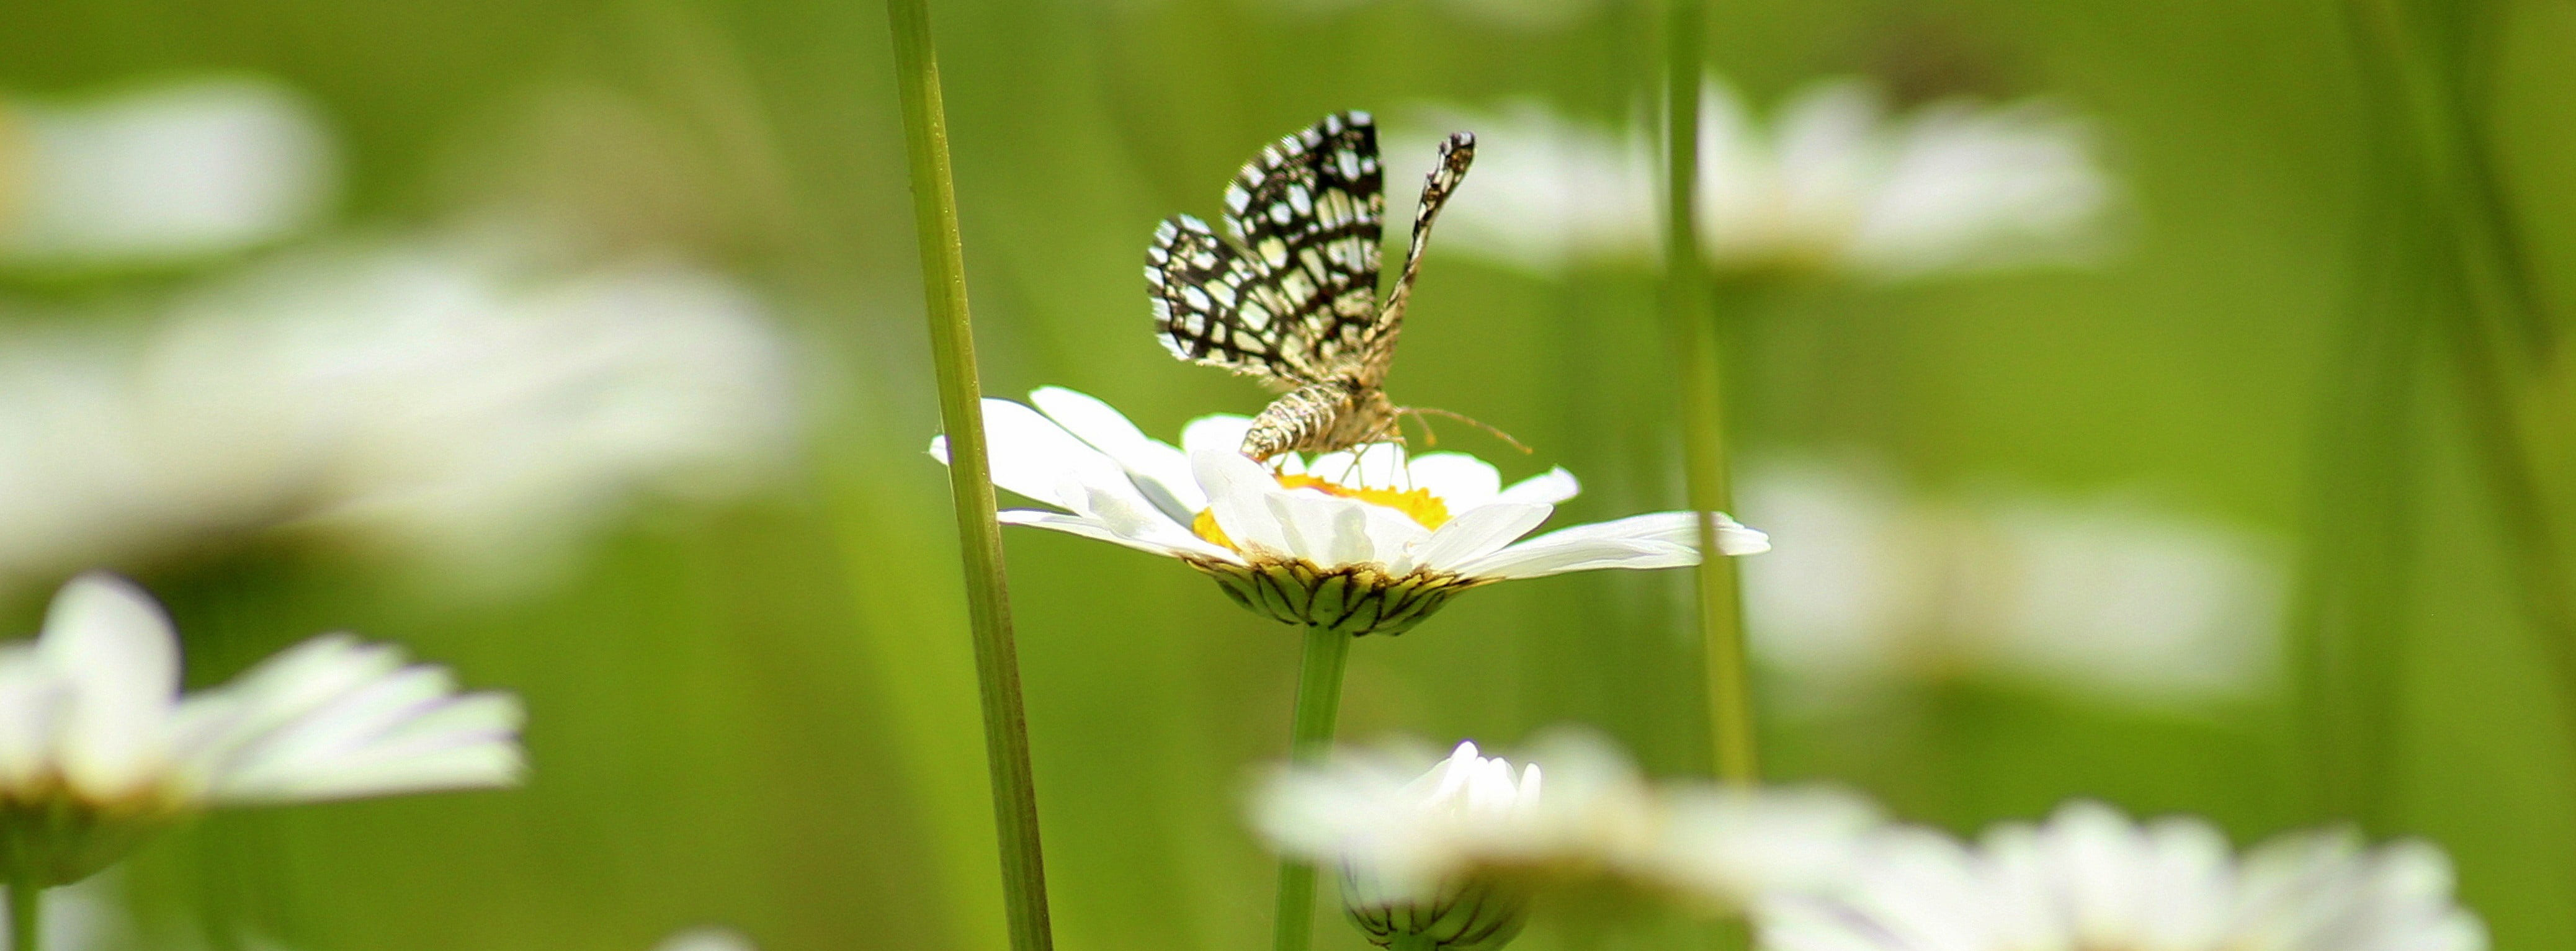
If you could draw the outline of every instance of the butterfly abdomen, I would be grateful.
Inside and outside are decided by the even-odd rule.
[[[1319,453],[1338,451],[1385,438],[1391,432],[1396,416],[1395,408],[1382,390],[1347,379],[1331,379],[1303,385],[1276,399],[1254,419],[1240,450],[1257,461],[1290,452]]]

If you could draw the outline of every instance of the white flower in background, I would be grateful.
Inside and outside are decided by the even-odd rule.
[[[983,403],[994,484],[1066,511],[1004,510],[1000,521],[1061,531],[1177,558],[1214,577],[1236,601],[1284,622],[1342,628],[1354,634],[1398,634],[1429,616],[1460,590],[1492,582],[1603,568],[1662,568],[1697,564],[1697,524],[1689,512],[1663,512],[1568,528],[1521,541],[1580,487],[1561,468],[1505,487],[1493,466],[1461,453],[1433,453],[1410,458],[1399,444],[1378,444],[1307,460],[1289,453],[1267,468],[1237,451],[1251,420],[1233,415],[1206,416],[1187,425],[1181,448],[1147,437],[1115,409],[1088,395],[1052,386],[1033,392],[1030,406],[988,397]],[[1765,536],[1718,514],[1720,553],[1737,556],[1766,550]],[[945,462],[943,436],[930,449]]]
[[[1884,279],[2085,259],[2098,250],[2100,220],[2112,202],[2113,187],[2095,162],[2084,126],[2037,102],[1990,109],[1944,101],[1890,118],[1876,92],[1854,79],[1821,83],[1785,102],[1767,125],[1756,122],[1738,97],[1713,78],[1703,89],[1697,222],[1705,259],[1714,267],[1734,272],[1831,271]],[[1461,191],[1444,216],[1443,251],[1473,254],[1546,274],[1588,262],[1655,261],[1662,233],[1655,135],[1641,128],[1619,133],[1562,117],[1534,102],[1487,114],[1440,107],[1423,111],[1427,128],[1475,128],[1481,144],[1477,174],[1487,187]]]
[[[1458,18],[1511,29],[1533,32],[1555,30],[1583,21],[1595,13],[1601,6],[1600,0],[1447,0],[1443,7]],[[1379,0],[1273,0],[1278,6],[1314,14],[1335,14],[1372,5],[1382,5]]]
[[[220,78],[165,83],[89,97],[56,99],[0,98],[0,264],[64,267],[157,263],[223,252],[282,238],[314,222],[330,207],[337,186],[336,151],[315,106],[276,83],[246,78]]]
[[[2119,501],[2072,501],[2027,495],[1996,495],[1957,503],[1914,497],[1856,468],[1808,465],[1756,466],[1745,476],[1738,503],[1782,534],[1779,550],[1746,566],[1748,628],[1757,657],[1806,682],[1801,694],[1815,697],[1902,681],[1979,674],[2147,705],[2193,704],[2240,697],[2265,687],[2274,673],[2286,585],[2281,559],[2257,538],[2222,526]]]
[[[144,327],[0,328],[0,584],[28,582],[95,563],[131,564],[274,530],[334,533],[424,558],[458,579],[522,579],[529,560],[557,554],[582,530],[634,495],[712,496],[741,490],[784,454],[795,433],[783,343],[742,289],[715,275],[674,266],[637,265],[564,275],[532,274],[479,246],[399,245],[298,256],[189,295]]]
[[[1881,822],[1875,809],[1855,796],[1826,789],[1731,790],[1700,783],[1651,785],[1615,750],[1585,734],[1562,734],[1542,744],[1524,767],[1482,756],[1471,741],[1423,774],[1418,756],[1342,751],[1318,766],[1283,768],[1258,792],[1253,823],[1283,853],[1342,869],[1345,903],[1355,922],[1382,946],[1405,934],[1430,934],[1438,947],[1494,947],[1516,934],[1528,903],[1553,893],[1596,892],[1605,886],[1704,909],[1742,908],[1770,889],[1817,887],[1847,866],[1862,835]]]
[[[1928,829],[1889,829],[1872,837],[1856,867],[1836,890],[1774,896],[1756,915],[1763,947],[1772,951],[2326,951],[2482,951],[2489,945],[2481,921],[2453,901],[2451,867],[2439,849],[2416,840],[2368,848],[2348,831],[2285,834],[2238,857],[2220,831],[2203,819],[2171,818],[2140,824],[2099,803],[2065,805],[2043,825],[2007,824],[1993,829],[1974,847]]]
[[[148,595],[121,579],[93,572],[73,579],[55,598],[35,642],[0,646],[0,819],[0,877],[48,887],[80,880],[116,861],[147,835],[188,814],[216,806],[303,802],[514,784],[523,768],[516,736],[522,713],[514,698],[495,693],[460,694],[444,668],[408,664],[399,650],[336,633],[313,638],[254,667],[226,685],[181,698],[179,643],[167,617]]]
[[[747,937],[732,929],[719,926],[700,926],[674,933],[655,946],[655,951],[756,951],[756,945]]]

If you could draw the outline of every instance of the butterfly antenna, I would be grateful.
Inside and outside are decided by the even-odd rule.
[[[1410,413],[1400,413],[1396,416],[1399,420],[1410,414],[1424,431],[1425,448],[1436,448],[1438,444],[1438,439],[1435,428],[1431,425],[1427,417],[1417,411]]]
[[[1426,417],[1436,415],[1459,421],[1478,428],[1525,454],[1534,454],[1534,449],[1499,428],[1459,413],[1443,409],[1424,407],[1403,407],[1397,412],[1414,416],[1425,427],[1427,442],[1431,428]]]

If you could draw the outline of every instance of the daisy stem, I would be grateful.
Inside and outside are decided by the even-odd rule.
[[[910,168],[929,325],[947,445],[953,504],[961,545],[998,837],[1007,924],[1012,951],[1048,951],[1052,943],[1030,755],[985,436],[939,75],[925,0],[887,0]]]
[[[25,877],[8,883],[8,909],[12,940],[9,946],[10,951],[38,951],[39,918],[42,890]]]
[[[1705,12],[1704,0],[1667,0],[1666,252],[1663,309],[1678,367],[1687,503],[1701,518],[1698,592],[1716,773],[1730,783],[1751,783],[1759,778],[1736,568],[1731,559],[1719,555],[1715,514],[1732,508],[1725,440],[1721,347],[1712,318],[1706,272],[1700,260],[1693,215]]]
[[[1306,632],[1293,715],[1289,756],[1292,763],[1310,763],[1323,759],[1332,745],[1347,659],[1354,636],[1331,626],[1308,626]],[[1280,864],[1274,927],[1274,951],[1307,951],[1312,937],[1317,870],[1310,862],[1284,861]]]

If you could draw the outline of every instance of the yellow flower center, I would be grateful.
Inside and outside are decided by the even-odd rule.
[[[1437,529],[1451,518],[1443,500],[1424,487],[1401,491],[1390,488],[1353,488],[1304,474],[1275,474],[1275,478],[1284,489],[1313,489],[1335,497],[1350,498],[1396,510],[1428,529]],[[1212,543],[1231,549],[1237,548],[1218,525],[1211,510],[1203,510],[1194,517],[1192,527],[1195,534]]]

